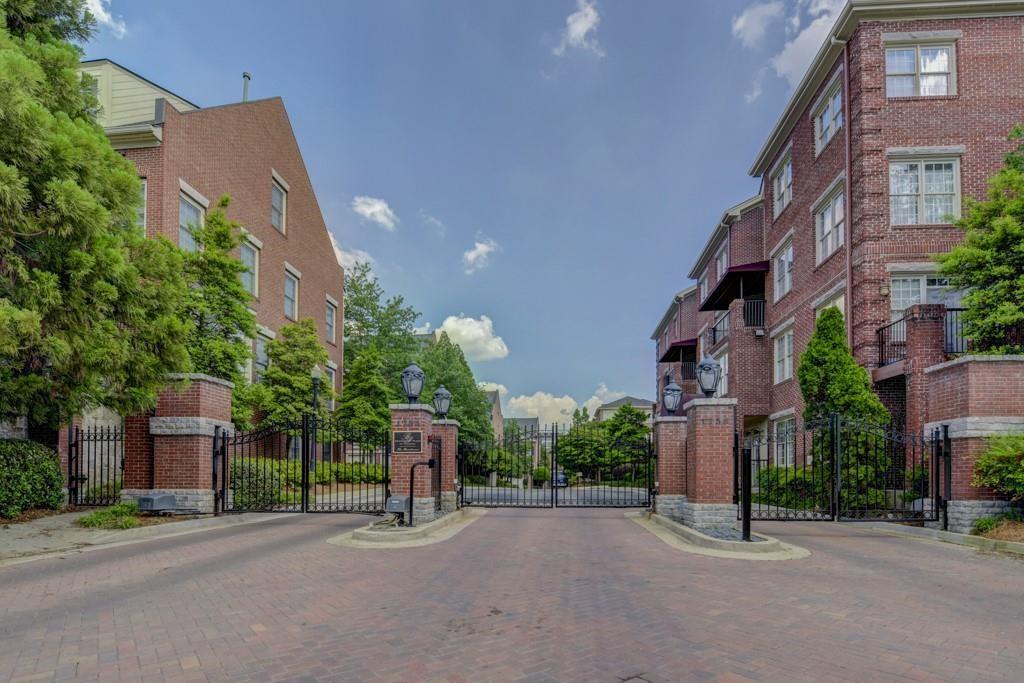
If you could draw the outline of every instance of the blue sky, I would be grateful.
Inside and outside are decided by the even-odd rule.
[[[746,170],[835,17],[840,0],[718,0],[714,2],[605,0],[390,0],[386,2],[228,2],[89,0],[101,20],[98,35],[85,47],[87,58],[109,57],[204,107],[241,99],[241,71],[252,71],[251,97],[283,96],[328,225],[348,259],[369,258],[388,293],[400,293],[423,314],[419,324],[441,327],[462,343],[479,380],[501,384],[506,414],[537,414],[554,421],[577,405],[631,395],[653,398],[654,373],[652,331],[723,209],[758,192]]]

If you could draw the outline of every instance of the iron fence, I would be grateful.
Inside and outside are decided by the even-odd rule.
[[[710,347],[727,338],[730,324],[730,313],[726,312],[715,324],[706,331],[706,338],[707,346]]]
[[[743,309],[744,321],[744,326],[759,328],[765,326],[766,303],[764,300],[745,300]]]
[[[119,503],[124,471],[124,431],[122,427],[105,426],[85,427],[75,427],[70,434],[68,453],[68,498],[70,506],[105,506]]]
[[[905,319],[901,318],[878,329],[877,334],[879,353],[879,365],[884,366],[896,363],[906,359],[907,354],[906,337],[906,326]]]

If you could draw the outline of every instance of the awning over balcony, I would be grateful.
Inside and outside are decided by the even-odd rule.
[[[696,362],[697,338],[692,339],[675,341],[668,348],[659,360],[660,363],[677,362]]]
[[[737,298],[763,298],[765,294],[765,275],[769,270],[769,261],[762,261],[729,267],[723,276],[699,307],[699,311],[709,311],[728,310],[729,304]]]

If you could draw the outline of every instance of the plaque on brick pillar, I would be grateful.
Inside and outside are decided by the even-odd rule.
[[[410,403],[389,405],[391,416],[392,445],[390,466],[391,478],[391,494],[397,496],[411,496],[412,523],[419,524],[431,521],[436,517],[437,494],[434,490],[433,470],[425,465],[415,466],[429,461],[433,454],[433,445],[428,438],[433,432],[432,417],[435,410],[427,404]]]

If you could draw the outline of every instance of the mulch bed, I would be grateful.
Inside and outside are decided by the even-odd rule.
[[[997,527],[985,534],[984,537],[995,540],[1018,542],[1024,542],[1024,522],[1008,520],[1004,520],[999,523]]]
[[[12,524],[24,523],[70,511],[66,509],[31,509],[22,512],[20,515],[12,518],[4,517],[0,517],[0,525],[6,526]]]

